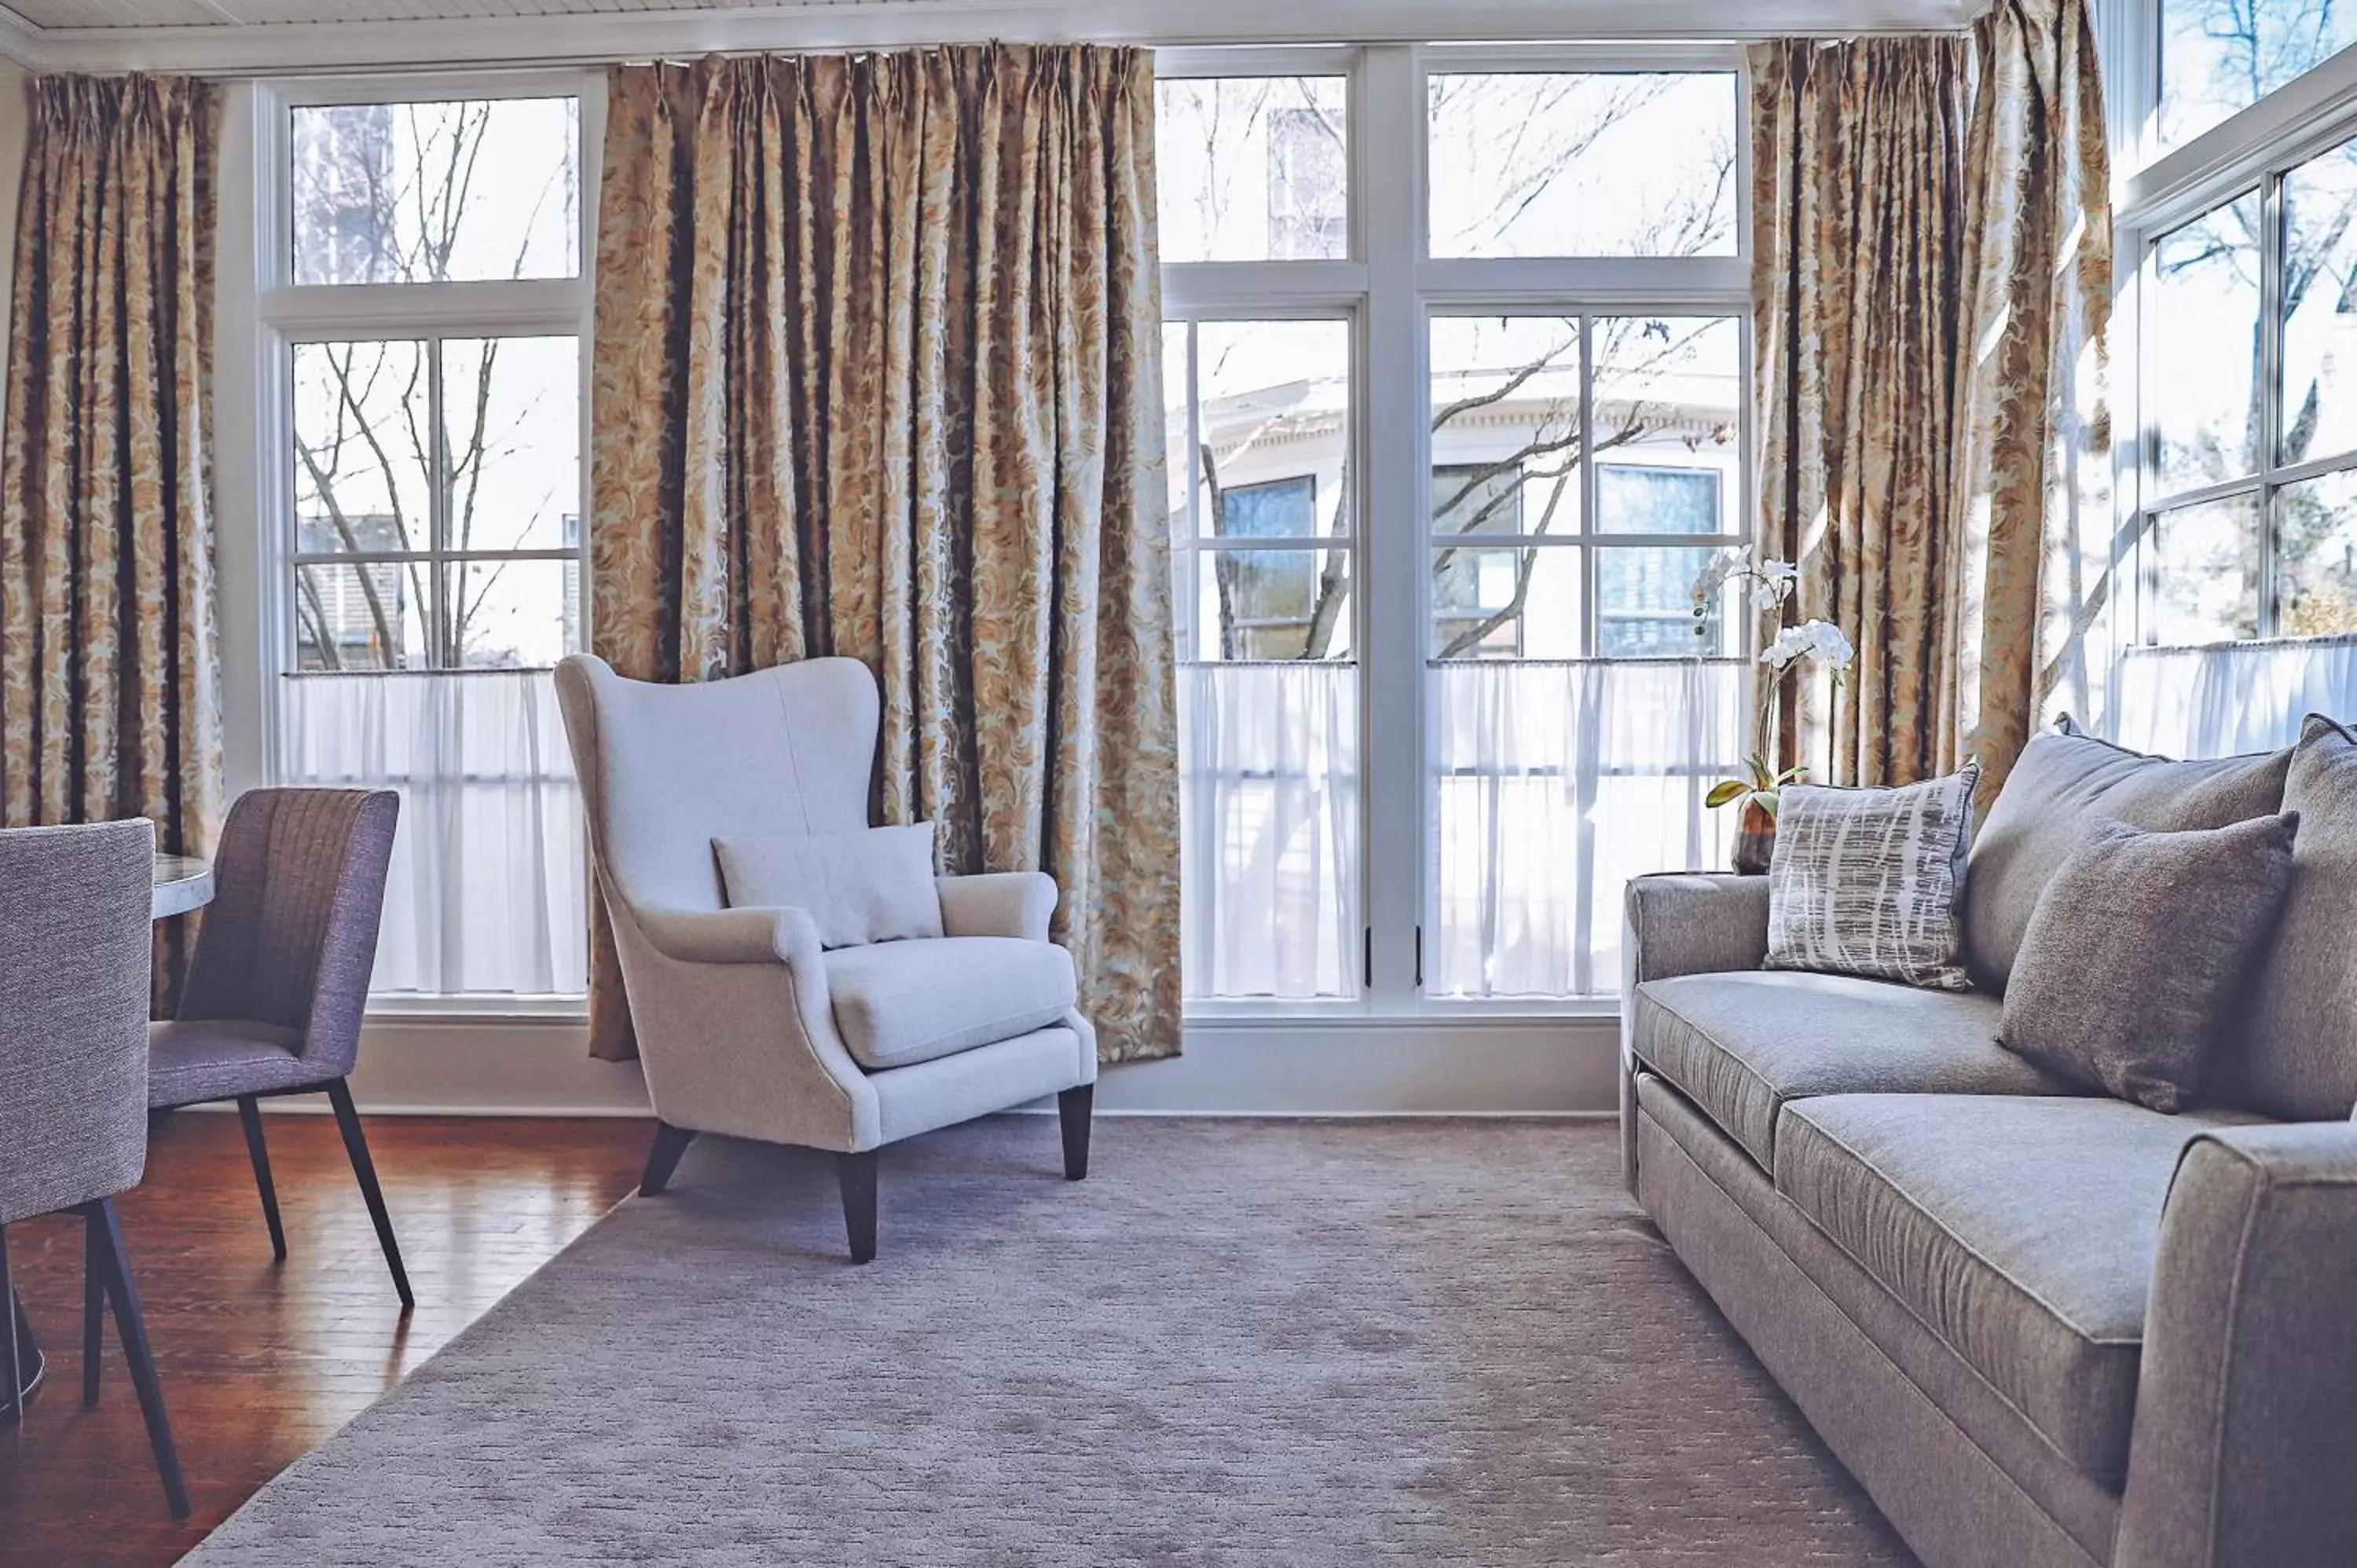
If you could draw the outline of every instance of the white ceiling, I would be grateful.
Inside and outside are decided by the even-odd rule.
[[[1154,45],[1461,39],[1711,39],[1960,27],[1986,0],[0,0],[0,54],[40,70],[167,70],[222,75],[649,59],[710,51],[886,47],[979,38],[1123,40]]]

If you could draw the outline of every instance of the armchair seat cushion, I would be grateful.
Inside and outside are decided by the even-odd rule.
[[[304,1039],[296,1030],[247,1020],[192,1019],[149,1024],[148,1102],[151,1109],[170,1108],[324,1082],[336,1075],[298,1056]]]
[[[1025,1035],[1060,1021],[1078,1000],[1071,955],[1058,946],[1017,939],[975,937],[909,940],[829,950],[823,955],[835,1026],[852,1058],[870,1072],[911,1066]]]

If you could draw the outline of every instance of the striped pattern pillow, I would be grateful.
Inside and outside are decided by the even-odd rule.
[[[1962,895],[1979,768],[1975,762],[1951,776],[1907,787],[1850,789],[1802,786],[1784,789],[1770,868],[1768,968],[1842,973],[1945,990],[1970,989],[1962,961]]]

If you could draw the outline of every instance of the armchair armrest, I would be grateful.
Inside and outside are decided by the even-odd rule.
[[[1049,939],[1049,923],[1060,896],[1053,877],[1039,872],[1014,872],[937,878],[945,935],[952,937],[1007,937],[1045,942]]]
[[[2298,1568],[2357,1562],[2357,1123],[2310,1123],[2219,1130],[2189,1144],[2167,1202],[2148,1309],[2129,1468],[2115,1561],[2119,1568],[2222,1568],[2244,1563]]]
[[[816,961],[822,950],[813,919],[804,909],[780,907],[698,910],[643,907],[635,911],[638,923],[651,945],[665,957],[678,962],[731,964]]]

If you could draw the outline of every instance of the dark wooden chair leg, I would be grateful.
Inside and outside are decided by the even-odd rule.
[[[639,1190],[640,1197],[653,1197],[665,1191],[682,1156],[695,1134],[690,1131],[659,1120]]]
[[[85,1270],[83,1316],[82,1399],[85,1408],[94,1407],[100,1400],[102,1360],[102,1334],[106,1298],[107,1257],[99,1226],[85,1223]]]
[[[0,1418],[13,1420],[21,1418],[22,1391],[26,1381],[19,1361],[20,1342],[17,1331],[17,1306],[8,1253],[5,1226],[0,1226]]]
[[[190,1513],[189,1502],[145,1327],[143,1316],[114,1206],[111,1199],[102,1199],[85,1208],[86,1224],[99,1231],[98,1244],[105,1251],[106,1293],[113,1302],[118,1335],[125,1354],[172,1516],[183,1520]]]
[[[842,1200],[852,1261],[856,1265],[870,1262],[877,1252],[878,1151],[870,1151],[837,1155],[837,1162]]]
[[[1080,1181],[1087,1176],[1092,1125],[1093,1084],[1062,1090],[1058,1097],[1065,1175],[1068,1181]]]
[[[285,1236],[272,1174],[258,1101],[254,1096],[242,1096],[236,1101],[264,1212],[271,1236],[274,1258],[283,1261],[287,1255]]]
[[[414,1306],[414,1297],[347,1079],[339,1079],[326,1086],[348,1153],[404,1311]]]

